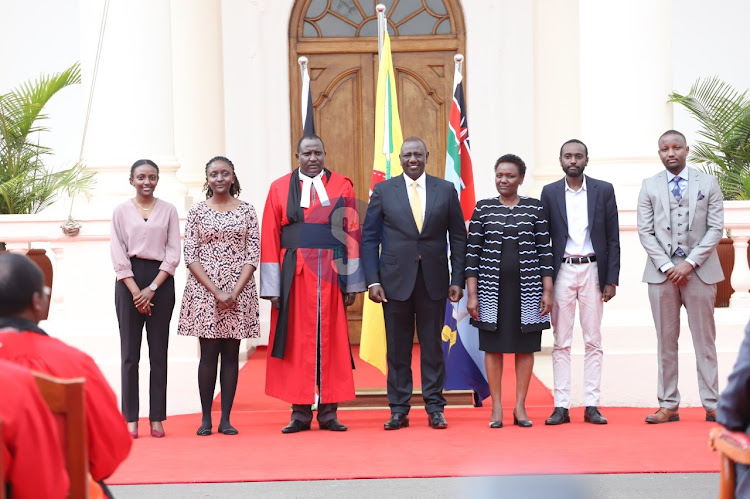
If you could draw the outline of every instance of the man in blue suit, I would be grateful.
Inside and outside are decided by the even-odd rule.
[[[554,298],[551,318],[553,326],[554,346],[552,354],[554,382],[554,411],[544,424],[557,425],[570,422],[570,353],[577,301],[585,346],[584,369],[584,421],[596,424],[606,424],[607,420],[599,412],[599,403],[603,352],[602,348],[601,323],[603,312],[603,303],[615,296],[620,272],[620,251],[618,211],[612,184],[583,175],[589,159],[586,145],[576,138],[562,144],[559,161],[566,177],[543,187],[541,198],[545,214],[549,223],[554,261]]]
[[[739,431],[750,435],[750,321],[745,330],[745,336],[739,350],[736,363],[732,372],[729,376],[726,388],[721,394],[718,401],[718,409],[717,420],[720,424],[733,431]],[[741,498],[750,496],[750,466],[735,463],[736,476],[735,497]]]
[[[422,395],[425,402],[429,426],[439,430],[447,427],[443,409],[446,403],[442,393],[445,380],[445,368],[441,338],[447,297],[453,302],[458,302],[463,294],[466,230],[458,197],[452,183],[424,173],[429,154],[423,140],[415,136],[404,140],[399,156],[404,173],[374,185],[363,227],[361,256],[371,301],[382,303],[386,330],[388,374],[387,387],[391,417],[384,425],[385,430],[396,430],[409,425],[410,400],[413,388],[411,362],[415,320],[421,353]],[[451,274],[448,267],[446,239],[450,249]]]

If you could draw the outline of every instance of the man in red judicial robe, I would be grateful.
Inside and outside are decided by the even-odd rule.
[[[46,308],[49,297],[44,289],[42,274],[38,267],[24,255],[3,252],[0,256],[0,358],[36,371],[60,378],[85,377],[85,386],[87,437],[90,473],[95,481],[100,482],[112,474],[128,455],[132,444],[132,438],[128,432],[125,420],[119,411],[117,401],[114,393],[92,358],[83,352],[47,335],[37,324]]]
[[[69,482],[56,423],[52,414],[38,390],[33,376],[29,370],[9,362],[0,360],[0,384],[2,391],[0,398],[0,419],[2,423],[2,438],[0,451],[3,455],[3,472],[9,493],[7,497],[42,497],[52,499],[62,499],[67,497]]]
[[[265,391],[268,395],[292,403],[291,423],[282,429],[282,433],[294,433],[310,429],[313,416],[311,406],[318,401],[317,418],[321,430],[342,431],[348,429],[336,419],[338,402],[355,398],[346,308],[354,302],[355,294],[365,290],[364,277],[359,265],[360,224],[351,180],[325,168],[325,152],[323,142],[318,136],[310,134],[302,137],[297,146],[298,169],[274,181],[270,188],[263,215],[260,271],[261,297],[271,301],[272,309]]]

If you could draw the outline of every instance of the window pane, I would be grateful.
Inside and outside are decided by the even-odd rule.
[[[447,12],[443,0],[426,0],[425,3],[430,11],[434,13],[442,16],[447,14]]]
[[[312,0],[306,14],[306,17],[317,17],[323,13],[326,9],[327,4],[327,0]]]
[[[331,10],[354,22],[358,26],[362,23],[363,19],[358,9],[351,0],[347,1],[343,0],[333,0],[332,3]]]
[[[322,37],[332,37],[377,36],[377,21],[365,18],[375,16],[375,0],[331,0],[329,8],[328,0],[312,0],[306,13],[302,37],[318,37],[320,32]],[[386,7],[386,12],[391,23],[388,30],[393,37],[394,31],[401,35],[432,35],[434,31],[441,34],[451,34],[451,24],[444,18],[448,12],[443,0],[399,0],[394,9],[391,10],[396,0],[380,0]]]
[[[324,37],[352,37],[356,36],[356,28],[350,25],[336,17],[328,14],[317,23],[322,32]]]
[[[398,27],[399,35],[421,35],[432,34],[435,25],[437,21],[437,19],[429,14],[425,10],[402,25]]]
[[[444,19],[446,20],[441,21],[436,31],[436,34],[450,34],[451,32],[450,20],[448,19]]]

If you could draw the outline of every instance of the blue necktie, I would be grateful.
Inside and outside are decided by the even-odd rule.
[[[682,198],[681,190],[680,187],[679,183],[681,179],[681,177],[679,176],[675,176],[673,180],[674,182],[674,187],[671,192],[672,192],[677,202],[680,203]]]

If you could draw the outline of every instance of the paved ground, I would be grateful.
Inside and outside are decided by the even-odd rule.
[[[696,474],[627,474],[605,475],[565,475],[447,478],[296,481],[211,484],[140,485],[111,487],[116,499],[138,498],[181,499],[204,498],[355,498],[360,499],[390,497],[413,498],[469,498],[473,499],[494,498],[532,499],[541,498],[568,499],[608,498],[613,499],[644,499],[668,497],[685,499],[694,498],[713,498],[718,496],[718,474],[712,473]]]

